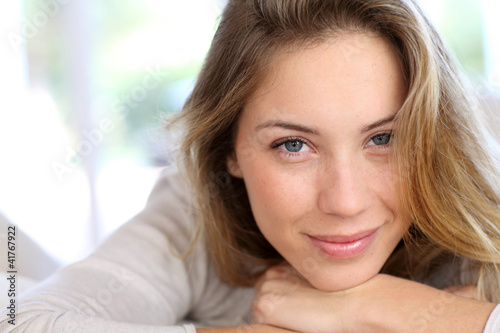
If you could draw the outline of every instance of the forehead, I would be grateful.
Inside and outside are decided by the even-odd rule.
[[[290,51],[278,53],[271,59],[268,73],[258,88],[250,98],[245,108],[251,110],[259,106],[269,111],[280,109],[284,111],[299,110],[306,113],[315,110],[328,108],[332,111],[371,109],[393,109],[395,104],[399,107],[406,91],[399,59],[392,46],[382,38],[372,34],[353,33],[342,35],[330,40],[300,48],[296,47]]]

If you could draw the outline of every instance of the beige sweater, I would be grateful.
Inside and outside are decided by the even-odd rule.
[[[119,229],[88,258],[80,262],[65,267],[17,299],[15,326],[10,324],[6,310],[1,313],[0,332],[93,332],[152,332],[194,332],[194,325],[184,323],[194,323],[198,326],[227,326],[248,323],[250,304],[254,296],[253,289],[235,289],[220,282],[215,273],[200,242],[192,255],[184,259],[176,255],[184,253],[189,247],[195,225],[191,199],[186,189],[182,187],[175,174],[166,174],[157,183],[144,210]]]

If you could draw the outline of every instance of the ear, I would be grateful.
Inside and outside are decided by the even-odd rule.
[[[234,177],[239,178],[243,178],[242,173],[237,160],[235,152],[232,152],[227,158],[226,164],[228,172]]]

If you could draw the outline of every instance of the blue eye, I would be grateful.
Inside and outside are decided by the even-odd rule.
[[[272,144],[271,148],[280,150],[287,153],[294,153],[292,154],[305,152],[311,150],[311,148],[309,147],[307,142],[300,138],[294,137],[290,137],[278,141]]]
[[[378,146],[385,145],[389,144],[392,136],[392,133],[382,133],[384,134],[379,134],[371,138],[371,142],[373,142],[373,144]]]
[[[300,152],[304,144],[302,141],[296,140],[294,141],[289,141],[284,143],[284,147],[287,151],[292,152]]]

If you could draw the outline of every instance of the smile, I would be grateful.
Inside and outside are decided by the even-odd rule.
[[[348,259],[357,257],[364,253],[372,243],[379,228],[374,229],[352,235],[337,235],[315,236],[307,235],[315,247],[328,256],[335,259]]]

